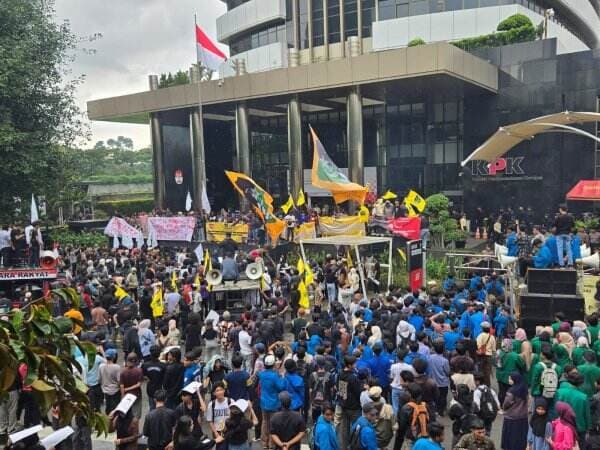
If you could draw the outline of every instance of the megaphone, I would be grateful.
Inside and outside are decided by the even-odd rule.
[[[580,246],[580,250],[581,258],[585,258],[591,256],[591,248],[589,247],[585,244],[584,244]]]
[[[518,257],[506,256],[508,255],[501,254],[498,258],[500,264],[502,268],[506,268],[507,266],[515,264],[518,259]]]
[[[257,263],[250,263],[252,264],[248,264],[246,268],[245,273],[248,279],[252,280],[256,280],[260,278],[263,274],[262,265]]]
[[[582,265],[591,267],[596,268],[600,268],[600,254],[596,253],[595,253],[591,255],[580,259],[577,259],[576,262],[582,264]]]
[[[215,269],[212,269],[208,274],[206,278],[207,283],[210,285],[217,285],[221,284],[222,280],[222,274],[219,270]]]
[[[495,243],[494,246],[494,252],[495,256],[499,258],[502,255],[507,255],[508,253],[508,248],[505,246]]]
[[[52,269],[56,267],[56,259],[53,251],[46,250],[41,253],[40,258],[40,267],[44,269]]]

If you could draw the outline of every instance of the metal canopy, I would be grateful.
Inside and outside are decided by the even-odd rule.
[[[464,167],[469,162],[473,160],[481,160],[493,163],[515,146],[523,141],[532,139],[538,134],[548,132],[554,132],[559,131],[582,135],[593,139],[600,143],[600,139],[585,131],[569,126],[569,124],[596,122],[600,122],[600,113],[590,112],[572,112],[566,111],[564,112],[543,116],[526,121],[502,127],[485,142],[460,164]]]
[[[304,249],[304,245],[324,245],[349,246],[354,248],[359,271],[360,280],[364,298],[368,298],[365,280],[365,274],[360,256],[359,247],[362,246],[376,244],[387,244],[389,248],[388,264],[380,264],[381,267],[387,267],[388,271],[388,289],[391,284],[392,276],[392,265],[393,243],[393,238],[389,237],[359,236],[332,236],[309,239],[304,239],[299,242],[303,260],[306,261],[306,255]]]

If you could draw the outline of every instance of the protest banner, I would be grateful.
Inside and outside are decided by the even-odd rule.
[[[108,236],[120,238],[141,239],[142,235],[141,231],[127,223],[125,219],[117,217],[112,217],[107,225],[104,230],[104,234]]]
[[[359,216],[343,216],[341,217],[320,217],[319,224],[321,236],[340,236],[338,235],[362,236],[366,235],[365,225],[361,220]]]
[[[224,240],[227,233],[231,233],[231,238],[238,243],[243,243],[247,240],[249,228],[247,224],[230,224],[223,222],[207,222],[206,225],[207,241],[220,242]]]
[[[151,234],[156,240],[183,241],[191,241],[196,223],[196,219],[193,217],[186,216],[182,217],[148,217],[148,225],[149,235]]]

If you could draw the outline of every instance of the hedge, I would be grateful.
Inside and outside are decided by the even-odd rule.
[[[497,27],[497,31],[507,31],[523,27],[529,26],[533,27],[532,21],[526,16],[522,14],[515,14],[510,16],[502,21],[500,23]]]
[[[408,43],[408,47],[412,47],[421,45],[425,45],[426,43],[422,38],[418,37],[417,37],[413,39]]]
[[[522,27],[472,38],[468,38],[451,43],[461,49],[468,51],[477,48],[494,47],[508,45],[516,43],[532,41],[536,39],[536,28],[531,24]]]
[[[132,199],[108,201],[101,201],[96,203],[96,207],[104,212],[109,216],[113,216],[117,212],[123,215],[132,215],[141,212],[150,212],[154,207],[154,200],[150,198],[140,198],[138,199]]]
[[[107,246],[108,242],[108,237],[102,233],[96,232],[84,232],[78,233],[65,230],[55,230],[50,233],[51,240],[60,244],[61,248],[64,248],[68,246],[87,247],[92,247],[94,248]]]
[[[133,184],[152,183],[153,179],[153,174],[139,173],[137,174],[109,175],[97,175],[91,176],[82,181],[83,183],[96,184]]]

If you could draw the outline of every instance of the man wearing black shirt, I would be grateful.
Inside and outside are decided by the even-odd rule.
[[[231,234],[232,233],[226,233],[226,237],[225,238],[220,244],[221,252],[222,252],[222,256],[229,255],[234,255],[238,250],[238,244],[232,239]]]
[[[301,441],[306,431],[306,425],[304,419],[300,413],[295,411],[290,411],[291,401],[290,395],[285,390],[279,394],[279,399],[282,407],[281,411],[274,414],[271,419],[271,438],[277,450],[300,450]]]
[[[166,403],[167,407],[175,408],[179,402],[179,394],[183,386],[184,372],[185,368],[181,362],[181,351],[177,348],[173,348],[168,352],[167,357],[169,364],[167,364],[163,381],[163,386],[166,391],[167,395]]]
[[[162,389],[166,365],[159,360],[161,350],[159,346],[153,345],[150,349],[150,353],[151,359],[143,363],[142,368],[145,378],[148,379],[147,388],[147,393],[149,401],[149,409],[152,410],[155,408],[155,395],[158,390]]]
[[[569,267],[573,267],[573,255],[571,245],[571,234],[574,227],[574,220],[572,216],[568,214],[566,206],[561,205],[559,208],[559,213],[555,220],[554,226],[555,226],[556,241],[559,265],[564,268],[564,249],[566,248],[568,262],[567,263]]]
[[[358,378],[354,370],[357,359],[353,356],[348,355],[344,357],[344,368],[339,377],[338,385],[339,405],[340,411],[335,411],[341,415],[337,431],[340,441],[340,448],[344,449],[348,448],[348,437],[349,439],[352,424],[360,417],[361,413],[360,395],[362,390],[362,384]]]
[[[175,414],[172,410],[165,407],[166,393],[163,389],[159,389],[154,394],[154,398],[156,402],[156,408],[148,412],[144,420],[143,435],[148,438],[148,446],[149,450],[163,450],[171,442],[176,419]]]
[[[199,420],[201,411],[201,407],[200,402],[198,398],[194,398],[194,393],[184,390],[181,393],[181,403],[176,407],[174,411],[176,420],[183,416],[187,416],[192,419],[193,427],[193,432],[201,432],[201,421]]]

